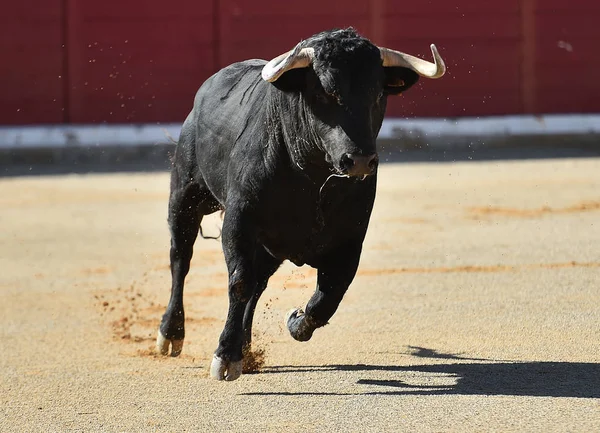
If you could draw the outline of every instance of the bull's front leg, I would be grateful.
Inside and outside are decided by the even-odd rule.
[[[257,283],[254,265],[255,252],[257,247],[255,234],[248,215],[241,209],[232,206],[227,208],[224,219],[222,233],[222,241],[224,254],[228,270],[229,284],[228,282],[229,305],[227,319],[211,364],[210,372],[212,379],[234,381],[241,375],[243,356],[242,352],[244,336],[243,321],[246,307],[255,291]]]
[[[314,331],[318,328],[326,325],[337,309],[344,295],[355,276],[359,263],[362,247],[362,242],[350,245],[345,245],[328,255],[318,269],[317,289],[306,306],[306,313],[301,309],[295,309],[289,312],[286,318],[287,327],[292,337],[299,341],[309,341]]]

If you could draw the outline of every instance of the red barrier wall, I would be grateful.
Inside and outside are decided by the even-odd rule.
[[[210,74],[232,62],[249,58],[271,58],[294,46],[299,40],[326,28],[353,26],[378,44],[430,58],[429,44],[435,42],[448,64],[448,74],[441,80],[424,80],[413,90],[390,101],[388,112],[389,117],[448,117],[535,113],[573,113],[600,112],[600,86],[597,82],[599,57],[594,47],[600,40],[600,27],[594,22],[600,11],[600,3],[592,0],[572,0],[567,3],[557,0],[506,0],[502,2],[427,0],[412,3],[383,0],[360,2],[307,0],[303,2],[232,0],[181,1],[171,4],[160,1],[108,0],[101,2],[83,2],[75,0],[23,0],[5,5],[0,27],[2,58],[0,65],[0,124],[55,123],[116,123],[181,122],[190,110],[195,91]]]
[[[64,74],[64,50],[62,35],[62,19],[63,13],[61,0],[22,0],[3,3],[0,21],[0,124],[51,123],[61,123],[64,119],[64,88],[66,84],[66,78]]]
[[[210,2],[198,8],[198,1],[186,0],[170,4],[157,0],[147,0],[143,2],[131,0],[106,0],[99,2],[82,2],[74,0],[68,2],[67,15],[67,28],[69,91],[69,123],[125,123],[181,121],[186,117],[199,84],[215,70],[214,12]]]

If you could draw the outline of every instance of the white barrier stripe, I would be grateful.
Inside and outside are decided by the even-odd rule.
[[[581,115],[507,116],[474,118],[430,118],[405,119],[385,118],[379,135],[379,139],[393,139],[405,137],[419,137],[425,140],[429,138],[438,140],[445,137],[490,137],[544,135],[577,135],[600,134],[600,114]],[[12,126],[0,127],[0,149],[126,146],[155,145],[169,143],[171,137],[177,141],[181,127],[181,123],[167,123],[165,124],[83,125],[54,125]]]

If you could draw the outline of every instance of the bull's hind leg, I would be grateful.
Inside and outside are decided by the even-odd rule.
[[[302,309],[295,309],[289,312],[286,317],[286,323],[291,336],[298,341],[309,341],[314,331],[318,328],[326,325],[337,309],[344,295],[355,276],[358,267],[361,251],[361,244],[347,246],[330,255],[318,268],[317,289],[307,304],[305,313]]]
[[[156,344],[158,352],[164,355],[169,354],[169,346],[171,350],[171,356],[178,356],[181,352],[185,335],[183,298],[184,280],[189,271],[194,245],[199,229],[202,217],[214,210],[215,202],[202,181],[198,182],[192,180],[190,176],[183,175],[174,167],[171,176],[171,191],[170,195],[168,219],[171,235],[170,262],[172,281],[171,294],[169,302],[160,325]]]

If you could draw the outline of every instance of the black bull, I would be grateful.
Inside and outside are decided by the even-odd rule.
[[[202,217],[223,209],[222,245],[228,270],[229,311],[211,366],[211,377],[235,381],[242,372],[243,355],[250,349],[254,310],[269,278],[286,259],[299,266],[307,264],[318,270],[317,287],[304,311],[297,309],[288,314],[287,325],[290,333],[297,341],[306,341],[333,316],[356,273],[375,197],[377,165],[376,139],[384,117],[388,95],[398,94],[415,84],[420,76],[437,78],[444,74],[444,64],[433,45],[434,64],[400,52],[377,47],[351,29],[323,32],[299,43],[295,49],[270,61],[250,60],[230,65],[209,78],[197,92],[192,110],[184,123],[173,161],[168,219],[171,232],[170,256],[172,279],[171,296],[158,333],[157,348],[160,353],[176,356],[182,351],[184,335],[183,289]]]

